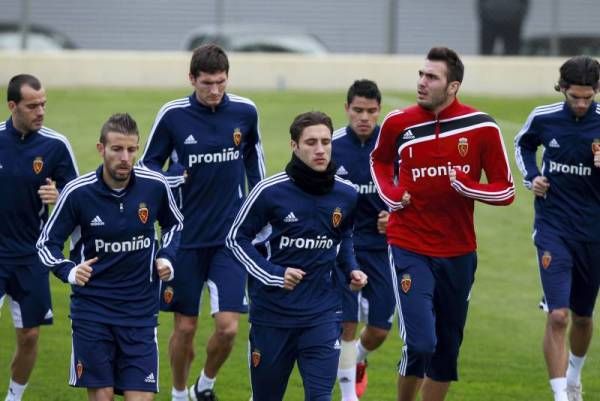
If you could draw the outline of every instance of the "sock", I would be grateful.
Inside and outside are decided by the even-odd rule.
[[[567,372],[567,384],[574,386],[581,386],[581,371],[585,361],[586,356],[578,357],[573,354],[569,351],[569,360]]]
[[[338,369],[338,377],[341,394],[342,401],[358,401],[356,394],[355,384],[356,376],[356,370],[354,366],[352,368],[342,369]]]
[[[565,377],[555,378],[550,380],[550,385],[554,394],[554,401],[568,401],[566,390],[567,381]]]
[[[205,375],[204,371],[203,369],[198,379],[197,384],[198,391],[202,391],[208,389],[213,389],[216,378],[210,378]]]
[[[21,401],[22,396],[27,386],[27,383],[23,384],[22,385],[17,383],[11,379],[9,383],[7,394],[5,401]]]
[[[177,389],[173,387],[172,390],[172,401],[188,401],[188,391],[187,389],[181,390],[177,390]]]
[[[357,355],[357,363],[359,363],[364,362],[368,355],[371,351],[368,350],[364,347],[359,339],[356,343]]]

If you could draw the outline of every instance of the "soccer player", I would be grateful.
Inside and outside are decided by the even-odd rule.
[[[600,68],[598,61],[586,56],[576,56],[566,61],[560,68],[560,77],[555,89],[564,95],[564,101],[535,108],[514,140],[517,164],[524,178],[524,184],[535,196],[534,243],[536,247],[544,296],[543,305],[547,313],[547,320],[543,348],[555,401],[582,401],[581,371],[592,336],[593,326],[592,315],[600,283],[600,108],[594,99],[598,91]],[[544,147],[541,170],[536,164],[536,152],[540,146]],[[571,326],[568,336],[570,353],[566,345],[570,311]]]
[[[73,344],[71,360],[69,384],[76,387],[86,387],[90,401],[111,401],[115,393],[124,395],[127,401],[151,401],[158,390],[158,353],[156,333],[159,304],[160,280],[168,281],[174,276],[173,264],[184,220],[178,210],[167,182],[161,174],[133,166],[138,149],[139,136],[136,122],[127,114],[115,114],[108,119],[102,127],[97,149],[104,162],[99,168],[72,181],[64,188],[50,217],[43,229],[37,244],[40,259],[61,280],[72,285],[71,310]],[[69,234],[74,245],[70,252],[71,259],[65,259],[62,253],[63,245]],[[161,227],[161,245],[157,244],[155,226],[157,220]]]
[[[369,283],[360,293],[352,292],[345,284],[342,290],[343,294],[341,351],[338,378],[343,401],[357,401],[365,391],[367,383],[367,355],[382,344],[390,329],[395,307],[395,299],[388,259],[385,231],[389,215],[387,207],[379,197],[369,171],[370,154],[373,149],[378,136],[380,127],[377,123],[381,109],[381,94],[375,82],[368,80],[357,80],[349,87],[345,108],[349,124],[333,133],[333,148],[332,157],[337,167],[337,175],[352,182],[359,193],[357,209],[355,216],[353,239],[355,254],[362,271],[369,277]],[[366,318],[366,324],[359,337],[355,342],[358,321]]]
[[[11,115],[7,121],[0,123],[0,187],[4,189],[0,201],[0,288],[0,307],[7,294],[16,332],[16,350],[11,363],[11,377],[5,401],[20,401],[36,361],[40,325],[50,325],[53,318],[48,273],[39,263],[35,246],[41,227],[48,217],[48,205],[56,203],[58,191],[78,175],[75,159],[68,140],[57,132],[43,126],[46,104],[46,93],[39,80],[32,75],[23,74],[12,77],[7,87],[7,101]]]
[[[225,236],[243,200],[247,181],[250,188],[264,177],[265,168],[258,124],[258,113],[253,101],[226,92],[229,68],[228,58],[224,51],[216,45],[204,45],[194,50],[190,65],[189,80],[195,92],[188,97],[167,103],[159,112],[149,137],[142,160],[143,165],[157,171],[161,170],[167,159],[182,165],[187,177],[181,187],[182,211],[186,219],[178,259],[178,272],[174,281],[164,288],[161,309],[174,312],[174,328],[170,339],[169,350],[173,382],[172,401],[188,400],[186,384],[194,354],[194,336],[196,331],[202,287],[206,284],[210,292],[211,308],[215,329],[207,344],[205,365],[194,385],[190,386],[190,398],[199,401],[217,400],[213,388],[217,373],[231,352],[237,332],[240,313],[247,313],[248,308],[245,293],[246,273],[225,247]],[[181,177],[171,176],[169,182],[181,181]]]
[[[335,168],[331,160],[332,122],[328,116],[320,112],[310,112],[297,115],[290,127],[292,158],[283,172],[264,180],[254,188],[240,210],[227,236],[227,245],[249,273],[248,289],[251,301],[250,312],[249,356],[253,401],[282,401],[289,377],[296,360],[303,380],[306,401],[330,401],[338,367],[341,305],[340,294],[333,270],[340,267],[344,272],[344,282],[356,291],[366,284],[367,277],[357,266],[352,247],[353,214],[356,206],[357,194],[351,183],[335,176]]]
[[[398,401],[414,400],[422,383],[422,401],[444,400],[451,382],[458,380],[457,361],[467,314],[469,296],[476,269],[476,243],[473,218],[475,200],[494,205],[508,205],[514,200],[514,186],[500,129],[490,116],[460,102],[456,97],[463,78],[464,68],[459,56],[452,50],[444,47],[434,47],[428,53],[417,82],[417,104],[391,113],[384,119],[379,137],[371,156],[371,171],[381,197],[392,210],[387,229],[387,235],[400,323],[400,331],[404,344],[399,365]],[[484,172],[488,182],[480,182]],[[396,160],[399,165],[398,171],[393,171]]]

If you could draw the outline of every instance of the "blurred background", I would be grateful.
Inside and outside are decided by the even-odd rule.
[[[561,56],[583,53],[600,55],[600,26],[594,16],[600,16],[600,0],[349,0],[127,0],[51,0],[0,0],[0,49],[17,49],[24,48],[40,51],[63,49],[180,51],[190,49],[206,41],[217,42],[231,51],[277,53],[282,52],[312,54],[343,53],[420,55],[431,46],[440,42],[466,55],[489,54],[550,55]]]

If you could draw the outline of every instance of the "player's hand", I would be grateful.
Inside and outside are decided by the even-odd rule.
[[[363,271],[359,270],[352,270],[350,274],[351,281],[350,282],[350,289],[353,291],[357,291],[361,289],[366,285],[368,281],[367,276]]]
[[[535,195],[541,197],[545,197],[550,185],[547,178],[543,176],[538,176],[533,179],[532,184],[532,188],[531,188]]]
[[[306,273],[303,270],[295,268],[289,267],[285,269],[284,278],[284,288],[290,291],[294,289],[297,284],[301,281]]]
[[[379,212],[377,222],[377,229],[380,234],[386,234],[386,230],[389,218],[389,212],[384,210],[383,210]]]
[[[409,205],[410,203],[411,196],[406,190],[403,195],[401,200],[401,204],[402,208],[403,208]]]
[[[448,174],[450,182],[451,183],[455,182],[457,178],[457,167],[453,168],[450,168]]]
[[[55,204],[59,194],[56,186],[56,182],[50,178],[46,178],[46,184],[39,186],[38,194],[43,204]]]
[[[173,278],[172,275],[173,272],[171,264],[169,263],[167,259],[161,258],[157,258],[155,261],[155,266],[160,280],[165,281],[169,281]]]
[[[93,271],[92,265],[98,261],[98,257],[96,257],[87,260],[80,264],[75,267],[75,275],[74,280],[76,285],[85,286],[90,279]]]
[[[600,143],[596,142],[595,142],[593,143],[592,144],[592,150],[594,153],[594,166],[599,167],[600,167]]]

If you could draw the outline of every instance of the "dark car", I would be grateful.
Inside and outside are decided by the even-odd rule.
[[[558,37],[558,52],[557,56],[570,56],[582,54],[589,55],[600,55],[600,36],[596,34],[560,34]],[[544,56],[551,55],[551,35],[542,35],[538,36],[534,36],[522,39],[521,54],[525,55]]]
[[[26,50],[43,51],[51,51],[67,49],[75,49],[76,45],[65,35],[52,29],[34,24],[30,25]],[[0,22],[0,50],[17,50],[21,49],[21,28],[18,23],[4,22]]]
[[[223,47],[225,51],[242,52],[292,53],[305,54],[325,54],[329,51],[317,37],[298,28],[269,25],[237,25],[211,26],[196,29],[188,33],[184,40],[182,48],[186,50],[192,50],[200,45],[207,43],[213,43]]]

